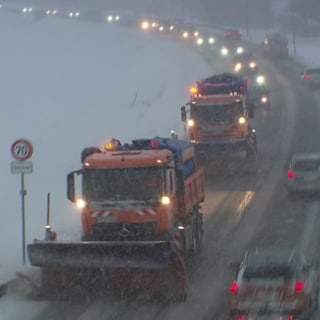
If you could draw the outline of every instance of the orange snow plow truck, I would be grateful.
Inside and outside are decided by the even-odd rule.
[[[195,145],[197,155],[202,163],[206,165],[229,165],[230,169],[256,171],[258,157],[257,153],[256,130],[250,126],[249,120],[254,117],[253,110],[253,106],[249,101],[247,89],[247,80],[238,74],[226,73],[222,73],[203,80],[197,83],[197,85],[191,89],[191,97],[187,105],[181,108],[181,119],[185,124],[186,138]],[[189,117],[186,116],[188,111]]]
[[[156,137],[152,139],[133,140],[131,144],[121,145],[118,139],[106,144],[104,151],[97,147],[84,148],[81,155],[82,168],[67,175],[67,197],[71,201],[82,205],[82,239],[75,242],[57,240],[50,236],[46,236],[46,240],[36,240],[28,246],[28,254],[31,264],[41,268],[42,280],[41,291],[58,292],[62,284],[73,286],[72,279],[79,275],[89,275],[100,282],[106,279],[115,288],[139,288],[164,295],[176,301],[184,301],[187,296],[187,258],[191,255],[197,254],[201,249],[203,233],[203,222],[200,204],[204,201],[204,170],[196,164],[194,147],[190,142],[174,139]],[[81,184],[81,192],[76,192],[77,175],[82,175]],[[81,194],[79,199],[75,196]]]

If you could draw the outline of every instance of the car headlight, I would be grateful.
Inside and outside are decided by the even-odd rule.
[[[221,54],[224,56],[228,55],[229,52],[227,48],[222,48],[221,50]]]
[[[142,21],[141,23],[141,27],[144,31],[145,30],[149,29],[149,22],[145,20],[146,21]]]
[[[256,82],[260,85],[261,85],[265,83],[265,79],[264,76],[260,75],[258,77],[257,75]]]
[[[250,62],[249,66],[251,67],[249,68],[255,68],[256,66],[256,62]]]
[[[246,122],[246,121],[245,117],[239,117],[238,122],[240,124],[245,124]]]
[[[198,37],[199,36],[199,32],[197,31],[194,32],[194,37]]]
[[[189,33],[185,31],[183,34],[183,38],[187,39],[189,37]]]
[[[189,119],[187,123],[188,127],[192,127],[196,124],[195,123],[193,119]]]
[[[197,45],[201,46],[203,43],[203,39],[202,38],[198,38],[196,42],[197,44]]]
[[[212,37],[211,36],[208,40],[209,45],[210,44],[214,44],[215,43],[215,39]]]
[[[267,103],[268,102],[268,98],[265,96],[264,95],[261,99],[262,104],[263,103]]]
[[[242,47],[238,47],[236,51],[239,55],[240,54],[243,53],[243,48]]]
[[[234,69],[236,71],[234,72],[239,72],[242,68],[242,64],[241,63],[237,63]]]

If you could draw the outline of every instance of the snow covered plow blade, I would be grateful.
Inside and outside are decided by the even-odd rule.
[[[195,144],[196,148],[196,153],[200,163],[204,165],[207,169],[212,167],[216,172],[217,168],[222,169],[229,169],[227,170],[246,172],[250,171],[255,172],[258,167],[258,159],[255,141],[251,141],[248,139],[243,140],[221,141],[203,142]]]
[[[28,253],[30,262],[34,266],[56,268],[81,268],[88,269],[92,268],[107,269],[137,269],[156,270],[168,268],[170,261],[174,253],[170,246],[170,242],[160,241],[130,241],[102,242],[104,241],[77,242],[43,241],[35,240],[33,244],[28,244]]]
[[[76,294],[87,294],[92,291],[96,292],[108,290],[145,290],[149,292],[158,294],[174,301],[185,301],[187,296],[187,275],[185,265],[181,256],[171,246],[170,242],[162,241],[133,241],[99,242],[95,241],[89,242],[80,242],[40,241],[36,240],[33,244],[28,244],[28,253],[31,264],[41,268],[41,276],[40,295],[55,297],[65,293],[71,297],[74,288],[78,288]]]

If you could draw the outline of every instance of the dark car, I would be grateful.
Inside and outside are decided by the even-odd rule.
[[[249,101],[253,104],[255,108],[262,108],[269,109],[271,108],[271,104],[270,91],[265,85],[256,85],[256,84],[250,86],[249,92],[248,97],[249,95]]]
[[[320,89],[320,67],[318,68],[305,68],[301,75],[304,82],[312,89]]]
[[[242,37],[242,34],[240,30],[238,29],[227,29],[225,33],[225,37],[227,41],[231,40],[232,41],[241,41]]]
[[[234,71],[238,73],[247,74],[256,73],[258,70],[257,62],[255,57],[252,52],[246,51],[240,53],[236,53],[233,60],[234,64]]]
[[[288,58],[289,54],[288,40],[286,36],[279,33],[270,33],[272,34],[267,34],[262,42],[263,52],[270,57],[281,58]]]
[[[237,273],[233,282],[230,288],[230,314],[232,317],[250,314],[258,314],[262,311],[265,313],[275,313],[284,312],[298,317],[309,317],[317,309],[318,297],[318,277],[317,262],[309,263],[301,251],[293,250],[264,249],[245,252],[245,257],[237,268]]]

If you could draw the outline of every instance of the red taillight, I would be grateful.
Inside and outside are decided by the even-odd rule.
[[[239,285],[235,282],[231,285],[230,289],[230,293],[232,294],[236,294],[237,293],[239,289]]]
[[[241,36],[241,32],[239,31],[238,30],[237,35]]]
[[[289,315],[288,318],[288,320],[294,320],[294,316],[293,315]]]
[[[293,171],[289,171],[288,174],[288,178],[292,180],[294,179],[295,175]]]
[[[311,75],[309,74],[305,74],[304,77],[305,80],[309,80],[311,77]]]
[[[296,293],[300,293],[303,292],[304,288],[304,283],[302,281],[298,281],[296,282],[295,291]]]
[[[226,33],[228,36],[232,35],[232,33],[233,32],[229,31]]]
[[[239,320],[246,320],[246,317],[244,316],[240,316],[236,319]]]

